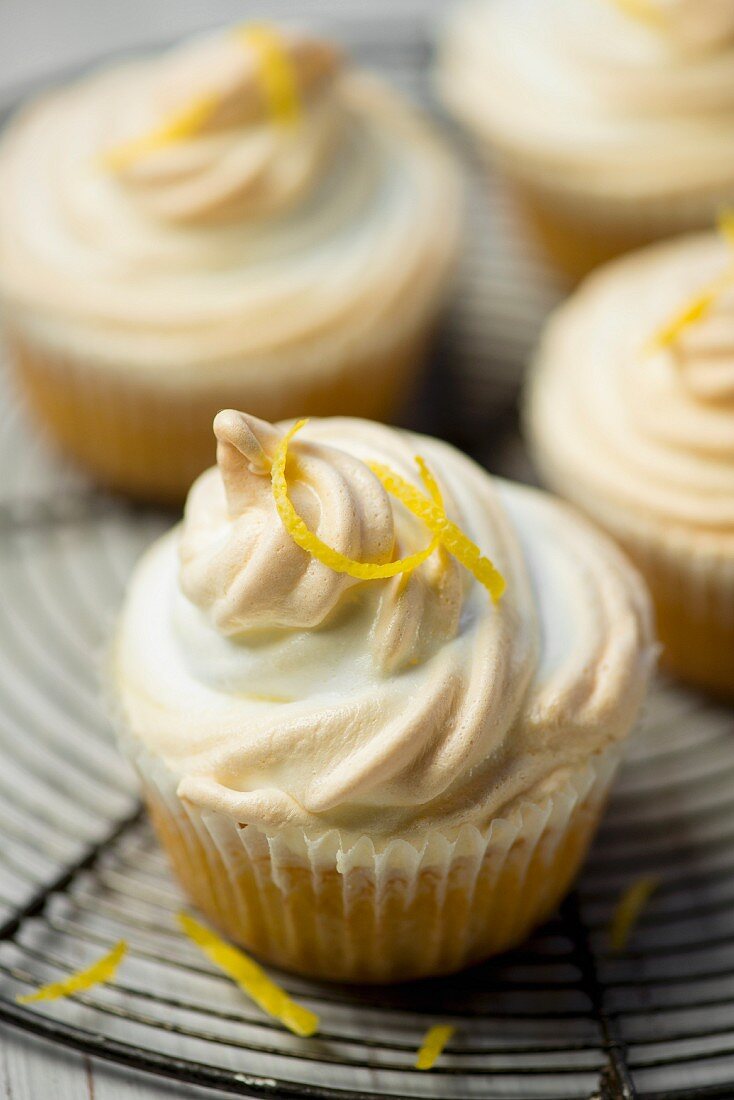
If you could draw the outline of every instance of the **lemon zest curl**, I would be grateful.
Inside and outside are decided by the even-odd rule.
[[[87,968],[73,973],[66,979],[45,985],[32,993],[16,997],[17,1003],[24,1004],[67,997],[77,993],[85,991],[95,985],[112,981],[121,962],[127,951],[127,942],[121,939],[113,949]]]
[[[660,30],[666,28],[666,22],[663,10],[652,0],[611,0],[615,7],[625,15],[656,29]]]
[[[387,466],[379,463],[368,463],[369,468],[387,491],[427,526],[433,537],[424,549],[404,558],[384,564],[359,562],[330,547],[307,527],[290,500],[286,472],[289,444],[294,435],[308,422],[301,419],[281,439],[272,460],[271,473],[273,493],[277,510],[282,523],[297,545],[333,570],[363,580],[387,578],[412,571],[424,562],[440,547],[448,551],[487,589],[493,601],[497,603],[505,588],[505,580],[493,564],[446,514],[438,485],[423,458],[417,457],[416,462],[428,496]]]
[[[169,145],[184,141],[198,133],[215,111],[218,102],[215,96],[207,95],[199,98],[151,131],[111,149],[103,155],[102,162],[104,167],[113,172],[122,172],[145,157]]]
[[[643,909],[648,903],[653,892],[658,888],[660,881],[659,876],[644,876],[632,883],[622,894],[615,909],[610,926],[609,936],[610,946],[613,953],[618,954],[625,950],[632,931],[638,920]]]
[[[293,64],[277,31],[263,24],[252,24],[239,27],[234,31],[235,38],[254,53],[257,64],[257,74],[267,106],[269,117],[277,124],[291,124],[298,119],[301,108],[298,85]],[[193,100],[181,110],[150,131],[108,150],[101,158],[102,166],[113,173],[124,171],[149,155],[170,145],[185,141],[197,135],[216,111],[221,101],[221,95],[205,94]]]
[[[251,24],[237,28],[235,34],[243,44],[255,53],[258,63],[258,70],[261,87],[266,100],[269,114],[273,121],[280,124],[291,124],[297,121],[301,112],[301,103],[295,69],[292,61],[284,47],[281,35],[273,28],[264,24]]]
[[[647,351],[651,353],[665,349],[675,344],[684,331],[703,320],[710,312],[722,292],[734,284],[734,259],[723,272],[709,282],[673,313],[671,317],[656,331],[647,344]],[[726,209],[719,215],[717,228],[729,246],[734,248],[734,210]]]
[[[295,434],[306,424],[308,420],[301,420],[292,426],[290,430],[282,437],[272,461],[271,474],[273,493],[277,510],[282,523],[297,545],[336,572],[343,573],[361,580],[384,579],[412,571],[428,559],[438,547],[439,539],[435,535],[424,549],[404,558],[384,564],[360,562],[345,555],[324,543],[317,535],[310,531],[290,500],[285,470],[288,456],[288,444]]]
[[[181,911],[178,915],[179,925],[187,936],[218,968],[235,981],[242,991],[266,1013],[280,1022],[293,1033],[301,1037],[310,1037],[317,1032],[320,1021],[316,1014],[291,999],[289,995],[267,975],[265,971],[243,951],[230,944],[187,913]]]
[[[416,1069],[425,1071],[432,1069],[447,1044],[455,1033],[456,1029],[453,1025],[435,1025],[428,1029],[425,1035],[414,1064]]]
[[[447,550],[486,588],[494,602],[498,601],[506,587],[505,579],[490,560],[481,554],[479,547],[470,540],[453,521],[449,519],[442,507],[427,498],[412,484],[383,464],[369,462],[368,467],[378,478],[389,493],[397,498],[413,515],[422,520],[438,539],[443,547]]]

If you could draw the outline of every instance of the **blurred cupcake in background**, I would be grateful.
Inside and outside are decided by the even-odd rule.
[[[594,273],[550,321],[530,379],[526,412],[530,441],[544,481],[612,533],[641,570],[653,594],[665,664],[685,679],[734,699],[734,241],[728,232],[687,236],[634,253]]]
[[[471,0],[458,7],[448,26],[442,45],[438,77],[443,100],[512,183],[512,190],[549,255],[572,277],[580,276],[599,263],[632,248],[675,233],[708,227],[721,204],[734,200],[734,5],[728,0]]]
[[[268,418],[342,412],[388,417],[399,404],[423,356],[456,258],[460,216],[460,184],[450,156],[419,114],[374,77],[345,68],[337,51],[325,42],[264,26],[227,29],[158,57],[115,65],[47,95],[19,114],[0,146],[0,286],[6,339],[29,402],[61,445],[104,483],[143,497],[176,501],[213,458],[211,420],[220,407],[241,404]]]
[[[230,410],[217,416],[218,466],[202,475],[190,491],[183,524],[155,543],[136,568],[121,617],[110,669],[122,745],[138,767],[154,826],[186,891],[212,922],[266,960],[292,970],[330,979],[392,981],[449,972],[515,945],[554,910],[584,858],[644,693],[654,656],[648,596],[639,577],[612,543],[559,501],[530,488],[496,480],[447,444],[358,419],[322,419],[288,429]]]

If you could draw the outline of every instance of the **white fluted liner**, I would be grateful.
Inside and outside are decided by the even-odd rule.
[[[378,841],[332,829],[314,837],[293,826],[273,832],[240,824],[223,814],[203,810],[177,797],[175,775],[125,732],[122,743],[140,773],[154,824],[189,895],[212,921],[234,939],[267,960],[296,971],[335,979],[389,981],[451,971],[514,945],[551,912],[566,891],[592,837],[621,755],[618,746],[606,750],[566,777],[539,801],[526,801],[482,830],[468,824],[450,833],[435,829],[415,841],[394,837]]]

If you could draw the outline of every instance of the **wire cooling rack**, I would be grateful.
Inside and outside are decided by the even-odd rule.
[[[383,1096],[502,1100],[653,1100],[734,1096],[734,714],[702,697],[663,683],[656,688],[587,868],[559,913],[520,950],[455,977],[389,989],[333,986],[282,975],[285,987],[322,1017],[318,1038],[298,1040],[265,1018],[178,933],[173,916],[184,903],[140,811],[134,779],[114,748],[98,690],[98,670],[130,570],[141,550],[174,519],[97,493],[47,449],[3,380],[0,407],[0,1003],[0,1020],[116,1062],[241,1096],[365,1100]],[[532,255],[499,188],[469,166],[470,235],[457,298],[423,393],[410,414],[412,422],[456,441],[495,469],[523,478],[529,474],[510,411],[521,364],[557,289]],[[361,19],[355,51],[421,96],[428,51],[422,22],[399,22],[379,0],[383,21]],[[131,947],[118,981],[70,999],[33,1007],[17,1005],[16,995],[86,965],[122,937]],[[652,873],[663,879],[626,953],[614,958],[608,952],[606,930],[619,892],[640,875]],[[458,1031],[434,1071],[422,1075],[411,1068],[422,1033],[432,1022],[452,1022]]]

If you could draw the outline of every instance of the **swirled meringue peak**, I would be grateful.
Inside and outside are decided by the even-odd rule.
[[[685,237],[635,253],[595,274],[551,320],[541,347],[531,387],[530,427],[551,482],[594,515],[639,526],[662,525],[673,535],[675,530],[706,541],[710,549],[730,556],[734,548],[734,250],[730,239],[711,233]]]
[[[734,184],[734,82],[734,7],[729,0],[496,0],[467,0],[448,25],[440,77],[442,92],[453,109],[491,143],[496,152],[533,181],[575,196],[604,196],[631,203],[643,198],[686,199],[688,224],[711,217],[718,202],[727,201]]]
[[[380,837],[484,823],[494,814],[564,777],[568,769],[627,734],[646,684],[653,652],[648,604],[639,580],[613,547],[560,504],[535,491],[496,480],[446,444],[362,420],[311,420],[297,432],[230,410],[217,416],[218,466],[203,474],[191,490],[182,527],[156,543],[139,565],[124,608],[114,654],[114,679],[126,726],[178,776],[181,797],[267,829],[293,824],[310,831],[333,828]],[[304,527],[298,528],[278,494],[281,473],[291,506]],[[489,559],[507,582],[503,592],[488,569]]]

